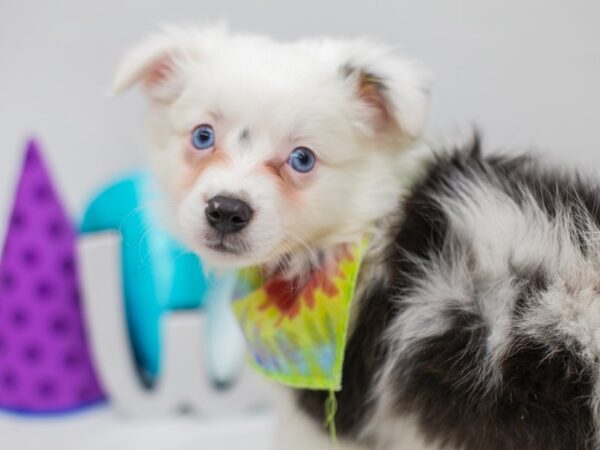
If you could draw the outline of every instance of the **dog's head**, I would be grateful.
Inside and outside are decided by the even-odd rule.
[[[427,80],[416,66],[393,56],[389,51],[365,41],[322,40],[281,43],[257,36],[231,34],[223,29],[172,29],[152,37],[126,55],[113,86],[117,93],[141,82],[150,99],[150,132],[153,159],[174,207],[177,227],[182,238],[209,263],[220,265],[270,264],[309,249],[349,239],[364,231],[396,206],[398,161],[401,152],[419,136],[424,125],[428,101]]]

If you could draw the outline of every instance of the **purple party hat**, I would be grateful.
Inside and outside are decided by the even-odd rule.
[[[0,266],[0,408],[29,413],[48,413],[72,410],[101,401],[104,397],[90,358],[81,308],[75,251],[76,235],[53,185],[35,141],[29,141],[8,228]]]

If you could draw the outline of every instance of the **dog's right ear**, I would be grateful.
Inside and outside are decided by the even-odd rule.
[[[116,95],[122,93],[138,83],[142,85],[151,99],[163,103],[173,100],[177,97],[181,90],[183,83],[180,75],[182,58],[189,54],[181,40],[181,36],[177,36],[171,33],[160,33],[149,38],[125,54],[115,76],[112,87],[112,93]]]

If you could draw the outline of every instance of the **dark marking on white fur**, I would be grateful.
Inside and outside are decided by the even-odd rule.
[[[240,138],[240,142],[247,143],[250,139],[250,133],[248,129],[246,128],[244,128],[240,133],[239,140]]]

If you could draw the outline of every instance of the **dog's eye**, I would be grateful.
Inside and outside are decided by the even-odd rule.
[[[215,142],[215,134],[213,128],[209,125],[200,125],[193,130],[192,135],[192,144],[196,149],[200,150],[204,150],[213,147]]]
[[[309,149],[305,147],[298,147],[292,151],[288,160],[288,164],[296,171],[302,173],[306,173],[311,171],[314,167],[316,163],[316,157],[313,152]]]

